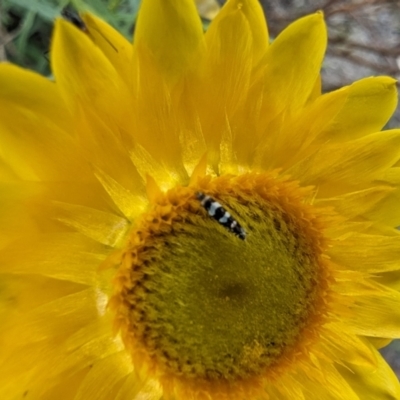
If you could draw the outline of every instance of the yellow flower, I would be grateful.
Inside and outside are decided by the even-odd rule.
[[[131,399],[195,400],[400,399],[400,385],[376,349],[400,335],[400,237],[395,227],[400,225],[400,130],[380,131],[396,107],[395,80],[385,77],[367,78],[329,94],[321,94],[319,74],[326,43],[326,30],[321,13],[299,19],[270,44],[260,5],[256,0],[229,0],[204,34],[192,0],[143,0],[133,46],[105,23],[88,14],[84,16],[85,30],[59,19],[56,23],[51,52],[54,82],[9,64],[0,65],[0,170],[2,192],[0,208],[0,399],[126,400]]]

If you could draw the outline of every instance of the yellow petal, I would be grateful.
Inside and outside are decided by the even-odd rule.
[[[108,24],[95,16],[93,14],[85,13],[82,18],[87,28],[87,33],[91,39],[102,51],[114,67],[117,72],[129,86],[132,76],[131,60],[132,54],[132,45],[117,31]]]
[[[102,245],[80,234],[74,233],[54,233],[38,238],[33,238],[28,242],[24,239],[9,246],[0,252],[1,272],[11,274],[22,275],[26,274],[41,275],[58,279],[94,286],[98,281],[97,269],[100,263],[106,258],[109,253],[109,249]],[[18,254],[19,262],[15,264],[15,255]]]
[[[399,291],[400,291],[400,274],[398,270],[394,271],[393,271],[380,274],[373,278],[375,279],[373,280],[380,284],[388,287],[394,290]],[[386,339],[388,338],[383,338]]]
[[[65,104],[56,85],[52,82],[36,74],[8,64],[1,64],[0,69],[0,125],[2,132],[0,139],[0,155],[8,168],[18,176],[27,180],[50,179],[60,178],[65,179],[73,173],[82,178],[86,176],[83,165],[79,161],[71,137],[71,116],[65,108]]]
[[[364,282],[359,281],[345,284],[343,281],[338,288],[346,298],[352,302],[349,316],[343,316],[345,325],[355,334],[373,337],[386,338],[396,338],[400,337],[400,307],[399,309],[400,296],[399,292],[373,282],[372,281]]]
[[[400,211],[398,206],[400,199],[400,190],[397,188],[388,195],[388,196],[378,203],[367,213],[366,212],[366,217],[372,221],[375,221],[381,224],[384,224],[388,226],[396,227],[400,225]]]
[[[321,75],[319,75],[316,80],[313,88],[310,94],[308,101],[311,102],[315,101],[322,93],[322,79]]]
[[[19,323],[9,327],[5,335],[5,343],[16,344],[14,343],[25,344],[38,342],[56,337],[63,338],[71,335],[83,326],[91,323],[96,318],[99,313],[97,306],[100,295],[98,289],[90,288],[58,298],[33,309],[26,313],[24,313],[24,317],[20,319]],[[103,309],[105,309],[105,300],[103,300]]]
[[[354,364],[371,368],[377,364],[377,357],[378,355],[367,339],[358,336],[348,332],[341,323],[333,322],[327,324],[328,331],[321,339],[321,343],[319,343],[317,347],[321,346],[323,355],[333,360],[345,360]]]
[[[77,329],[65,338],[60,331],[54,331],[52,336],[57,339],[50,348],[48,344],[47,338],[13,350],[14,357],[9,360],[7,369],[7,364],[0,366],[3,377],[5,373],[11,384],[11,390],[16,394],[21,384],[17,378],[27,378],[22,391],[29,391],[33,398],[44,398],[49,400],[54,399],[56,390],[69,393],[64,399],[69,399],[76,395],[76,392],[86,378],[89,371],[104,359],[111,361],[110,357],[118,362],[120,367],[114,367],[121,379],[132,371],[131,365],[127,358],[126,353],[121,351],[121,344],[112,337],[110,330],[110,315],[98,318],[92,317],[92,321],[81,329]],[[36,367],[39,363],[47,370],[45,386],[41,381],[41,369]],[[83,372],[82,376],[76,376],[70,382],[71,371]],[[78,300],[82,297],[78,294],[64,298]],[[64,388],[67,383],[71,385],[73,389],[70,393],[68,388]],[[25,373],[26,369],[32,369],[30,374]],[[76,307],[79,307],[79,303],[75,303]],[[62,306],[59,311],[64,312]],[[104,388],[105,392],[110,388]],[[75,317],[79,318],[78,312]]]
[[[333,198],[316,199],[315,204],[322,207],[334,207],[335,211],[348,218],[354,218],[359,216],[364,217],[373,209],[380,206],[382,200],[389,196],[389,194],[394,190],[391,186],[375,186],[367,189],[343,194],[343,195]]]
[[[328,389],[329,395],[334,397],[336,399],[342,398],[348,400],[359,400],[357,395],[348,383],[343,377],[338,370],[336,365],[332,363],[323,361],[321,364],[321,369],[323,369],[326,380],[325,384]],[[323,395],[322,393],[322,398],[324,398]]]
[[[230,132],[230,122],[234,127],[240,126],[235,119],[250,121],[242,112],[247,112],[258,99],[256,96],[248,96],[253,65],[257,63],[264,54],[268,46],[268,34],[262,10],[258,1],[252,0],[242,2],[234,0],[226,3],[216,18],[212,22],[205,36],[207,48],[207,52],[200,80],[193,94],[196,99],[196,105],[197,111],[200,115],[202,131],[209,148],[208,159],[210,164],[218,171],[219,151],[233,154],[227,147],[223,138],[228,136],[231,138],[229,148],[233,145],[232,141],[233,135],[237,138],[235,147],[241,150],[247,147],[242,147],[244,135],[248,144],[249,139],[247,122],[243,135],[241,131]],[[220,168],[226,173],[235,164],[222,154]],[[215,85],[216,81],[224,82],[224,85]]]
[[[5,105],[0,107],[0,116],[6,115],[8,107],[16,107],[24,109],[36,114],[62,128],[67,132],[70,128],[70,116],[65,110],[65,105],[56,84],[50,80],[36,73],[11,64],[3,63],[0,66],[0,102],[5,101],[7,104],[7,110]]]
[[[303,389],[305,400],[336,400],[340,399],[353,400],[360,400],[346,380],[340,373],[334,363],[329,363],[325,361],[315,362],[315,367],[309,369],[308,373],[301,372],[295,375],[298,381],[298,383]],[[318,376],[321,372],[323,376],[321,380]]]
[[[277,135],[278,144],[275,145],[277,155],[275,163],[267,166],[284,167],[293,162],[290,158],[292,153],[295,160],[304,157],[303,151],[309,151],[309,147],[313,142],[315,146],[320,146],[329,141],[330,143],[350,140],[381,129],[395,110],[397,102],[396,80],[386,77],[371,77],[356,82],[351,85],[318,97],[307,105],[301,112],[299,118],[286,122],[287,129]],[[297,133],[289,143],[286,136],[292,136],[293,130]]]
[[[202,76],[195,88],[194,96],[196,100],[196,106],[201,122],[201,129],[209,149],[208,160],[213,166],[219,161],[212,158],[217,157],[221,138],[227,127],[227,118],[235,114],[245,101],[250,83],[252,64],[252,40],[250,27],[241,9],[236,7],[212,24],[207,34],[207,55],[204,63]],[[215,85],[216,81],[224,82],[224,85]]]
[[[98,179],[113,201],[114,203],[127,219],[131,221],[139,215],[145,210],[146,204],[144,197],[133,193],[127,188],[121,185],[107,174],[100,170],[97,170],[95,174]]]
[[[106,56],[91,40],[86,34],[64,20],[56,20],[51,55],[52,67],[57,85],[70,108],[71,112],[76,115],[80,112],[80,108],[91,106],[96,112],[98,118],[111,124],[117,122],[123,127],[129,127],[130,118],[127,110],[130,100],[127,89],[117,72]]]
[[[188,69],[192,68],[195,61],[194,57],[203,47],[203,34],[201,21],[193,0],[143,0],[141,6],[135,30],[134,39],[134,45],[135,49],[139,49],[143,48],[153,56],[159,69],[163,72],[165,76],[174,79]]]
[[[79,205],[57,202],[52,203],[53,213],[53,218],[61,222],[88,237],[108,246],[117,247],[121,242],[130,226],[127,220],[114,214]]]
[[[93,318],[92,322],[82,327],[76,331],[64,341],[59,343],[53,351],[57,354],[52,357],[63,358],[63,362],[52,370],[52,375],[55,376],[79,365],[83,367],[94,365],[97,361],[114,354],[118,354],[122,349],[120,341],[113,336],[110,331],[111,329],[112,319],[110,315],[106,313]],[[107,299],[104,295],[103,303],[98,302],[99,310],[104,313]],[[121,364],[125,363],[124,367],[127,368],[127,372],[132,371],[131,366],[126,365],[126,357],[125,360],[121,360]],[[50,358],[46,361],[51,362]]]
[[[377,273],[395,270],[398,270],[400,266],[400,235],[388,237],[384,236],[361,234],[355,234],[342,241],[335,241],[335,245],[329,251],[333,261],[346,267],[352,270],[357,270],[368,273]]]
[[[266,52],[269,42],[267,25],[262,8],[258,0],[248,0],[244,1],[240,0],[232,0],[227,2],[216,17],[212,22],[205,35],[207,45],[210,46],[210,42],[216,40],[213,36],[218,35],[224,35],[224,30],[231,24],[232,29],[235,25],[235,20],[231,17],[238,13],[244,16],[250,30],[248,34],[250,37],[249,44],[252,50],[250,56],[253,63],[257,62]],[[231,37],[232,45],[237,44],[238,40],[244,40],[244,36],[248,36],[236,26],[238,38]],[[224,23],[222,22],[225,18],[229,19]],[[220,40],[223,45],[223,36]],[[229,38],[227,35],[225,39]],[[233,28],[231,33],[233,33]]]
[[[379,180],[385,182],[389,183],[391,185],[396,186],[400,185],[400,169],[398,166],[391,168],[388,170],[383,172],[383,173]],[[398,163],[394,164],[397,165]]]
[[[344,185],[357,187],[364,180],[370,181],[379,176],[382,171],[392,166],[400,158],[400,130],[391,130],[368,135],[361,138],[346,143],[327,145],[316,149],[314,154],[306,158],[287,170],[294,178],[298,179],[305,185],[309,184],[318,185],[321,192],[320,196],[323,197],[322,190],[324,183],[329,182],[329,190],[335,189],[336,183],[340,182]]]
[[[60,297],[66,296],[82,289],[82,285],[37,275],[33,273],[28,275],[20,275],[12,270],[6,271],[2,268],[0,282],[0,316],[2,323],[2,334],[7,329],[17,323],[23,314],[52,301]],[[7,340],[5,335],[1,340]],[[34,296],[31,295],[35,292]]]
[[[192,125],[186,126],[193,116],[192,112],[182,113],[183,108],[189,111],[191,102],[185,103],[186,98],[182,96],[180,84],[173,88],[168,85],[152,59],[148,54],[142,53],[136,59],[135,67],[140,71],[134,86],[135,93],[133,106],[130,110],[129,127],[126,128],[126,132],[130,133],[131,144],[128,148],[133,163],[143,180],[148,172],[155,177],[173,175],[182,182],[187,182],[188,178],[187,173],[183,166],[182,159],[182,152],[180,140],[181,132],[191,128]],[[172,180],[167,178],[167,182]]]
[[[394,400],[400,398],[400,385],[398,379],[393,371],[382,357],[379,354],[377,357],[378,363],[374,369],[368,369],[352,364],[346,364],[346,367],[339,367],[340,372],[360,398],[361,399]]]
[[[149,395],[148,400],[159,400],[162,395],[160,388],[152,390],[152,388],[144,385],[143,383],[138,381],[138,376],[134,373],[132,373],[127,376],[119,389],[117,394],[114,400],[123,400],[130,399],[139,400],[141,395],[144,396]]]
[[[35,198],[41,193],[41,189],[35,181],[27,184],[16,183],[16,178],[14,177],[13,179],[5,181],[0,186],[0,224],[2,228],[0,236],[0,249],[6,246],[13,241],[21,238],[21,231],[35,238],[39,231],[38,225],[28,209],[25,206],[24,202],[30,198]]]
[[[102,171],[121,185],[136,195],[144,192],[144,187],[142,179],[137,169],[132,163],[129,152],[134,145],[134,139],[130,133],[122,131],[116,127],[110,127],[102,121],[87,107],[85,114],[79,117],[74,125],[82,155],[93,167],[97,171]]]
[[[114,397],[115,390],[119,389],[125,377],[131,372],[132,366],[129,358],[125,351],[120,353],[113,354],[95,363],[83,380],[75,397],[73,398],[76,400],[108,400]]]
[[[90,366],[85,367],[74,373],[66,375],[63,379],[59,379],[53,380],[49,379],[47,385],[43,385],[40,387],[36,383],[28,383],[26,392],[34,398],[39,398],[42,400],[52,400],[56,398],[60,400],[69,400],[73,398],[86,375],[88,374],[91,368]]]
[[[327,41],[326,27],[321,12],[300,19],[293,23],[287,28],[275,39],[265,55],[260,62],[260,72],[263,76],[264,93],[263,106],[266,115],[275,116],[283,111],[288,114],[298,111],[305,104],[312,92],[319,74]]]
[[[391,339],[381,338],[367,338],[370,343],[377,349],[381,349],[386,346],[390,344],[392,341]]]
[[[395,110],[397,105],[397,97],[396,80],[389,77],[369,77],[356,82],[351,85],[348,98],[342,109],[338,114],[321,133],[320,141],[330,140],[341,141],[362,136],[369,133],[380,130],[387,122]]]
[[[313,102],[309,101],[304,108],[300,112],[293,115],[280,116],[275,123],[273,127],[262,125],[259,128],[261,132],[267,131],[269,135],[263,135],[255,157],[255,164],[259,165],[263,168],[285,168],[305,156],[304,153],[310,151],[310,145],[314,142],[321,132],[336,116],[343,107],[349,94],[350,88],[346,87],[318,97]],[[274,157],[269,156],[273,153]]]
[[[52,180],[70,180],[72,175],[78,180],[87,180],[89,174],[88,167],[82,159],[76,152],[76,148],[71,134],[61,126],[56,125],[54,121],[39,114],[33,119],[31,110],[18,107],[5,106],[4,102],[0,100],[0,127],[1,131],[0,144],[0,156],[10,167],[16,175],[27,181]],[[35,102],[33,95],[31,102]]]

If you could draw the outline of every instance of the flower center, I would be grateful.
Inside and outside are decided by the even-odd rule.
[[[322,233],[322,223],[313,206],[307,204],[312,197],[311,188],[299,188],[296,183],[266,173],[214,178],[204,177],[191,187],[176,187],[163,194],[137,224],[122,258],[115,282],[115,293],[111,301],[125,343],[139,367],[145,364],[156,370],[159,375],[179,377],[188,380],[219,381],[229,382],[260,376],[276,368],[299,351],[315,332],[326,311],[325,303],[328,276],[322,255],[325,245]]]

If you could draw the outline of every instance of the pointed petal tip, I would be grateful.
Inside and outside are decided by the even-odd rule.
[[[193,0],[143,0],[139,13],[135,31],[134,42],[135,47],[141,46],[148,49],[164,72],[166,76],[174,76],[182,74],[186,70],[193,66],[194,60],[201,51],[203,44],[203,33],[202,24]]]
[[[299,23],[299,26],[308,26],[310,30],[311,29],[318,29],[323,30],[326,34],[327,30],[323,11],[317,11],[317,12],[305,16],[298,19],[293,22],[294,25]]]
[[[294,37],[313,38],[313,42],[323,43],[327,44],[327,29],[324,17],[324,14],[320,11],[313,14],[307,15],[292,22],[277,38],[286,36],[288,37],[292,36],[294,41],[296,40]]]
[[[398,80],[392,77],[388,76],[379,76],[374,78],[377,79],[381,80],[382,84],[388,86],[392,86],[397,85],[398,81]]]
[[[310,21],[310,23],[313,22],[311,23],[321,24],[325,26],[325,20],[324,13],[322,10],[318,11],[303,18],[306,20]]]
[[[399,81],[393,77],[381,75],[383,76],[372,76],[364,78],[362,78],[366,81],[371,80],[371,81],[373,80],[377,82],[379,81],[383,84],[389,86],[391,86],[397,83]]]
[[[54,23],[55,31],[56,32],[60,29],[69,29],[67,30],[73,29],[79,31],[80,31],[80,29],[72,23],[64,18],[63,18],[60,17],[56,18]]]
[[[146,174],[146,190],[148,198],[151,203],[155,203],[162,193],[162,191],[158,185],[156,181],[150,174]]]

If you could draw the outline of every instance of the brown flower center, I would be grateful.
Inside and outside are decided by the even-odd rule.
[[[307,202],[312,189],[301,189],[293,182],[277,178],[269,174],[249,174],[237,177],[202,178],[194,187],[177,187],[163,194],[137,224],[123,257],[115,283],[116,291],[112,301],[125,343],[132,353],[134,364],[154,368],[160,376],[177,378],[189,382],[229,382],[251,379],[275,370],[300,349],[318,327],[325,312],[325,300],[327,288],[327,273],[322,255],[325,245],[322,233],[321,219]],[[244,228],[242,238],[238,233],[238,226]]]

